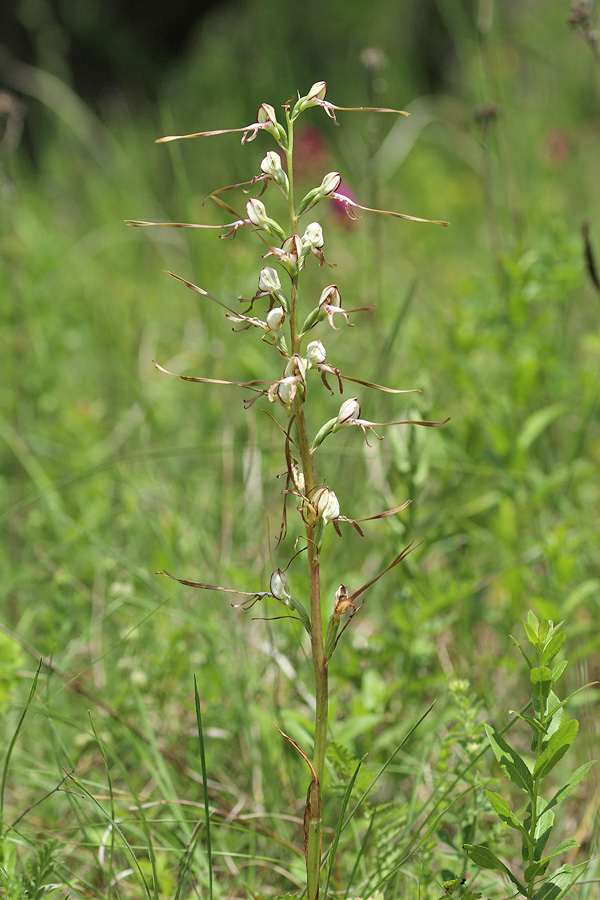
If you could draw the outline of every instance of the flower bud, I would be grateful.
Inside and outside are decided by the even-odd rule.
[[[275,109],[270,104],[263,103],[259,108],[257,115],[257,122],[261,124],[267,123],[272,127],[265,129],[274,132],[276,132],[278,125]]]
[[[357,398],[350,398],[343,402],[340,408],[333,431],[337,431],[352,424],[354,420],[360,417],[360,405],[358,402]]]
[[[326,83],[324,81],[320,81],[313,84],[306,96],[301,97],[295,107],[294,112],[296,114],[316,105],[325,98],[327,89]]]
[[[266,319],[266,323],[270,331],[277,335],[282,327],[285,320],[285,313],[282,307],[275,307],[267,313]]]
[[[340,514],[339,502],[334,492],[330,489],[326,487],[318,491],[312,501],[312,504],[316,512],[317,518],[322,518],[325,524],[334,519],[338,518]]]
[[[257,122],[265,127],[264,129],[274,136],[280,143],[287,143],[287,137],[285,131],[282,126],[278,123],[275,110],[271,105],[264,103],[259,107],[257,115]]]
[[[341,175],[336,172],[331,172],[324,176],[321,184],[318,188],[314,188],[307,193],[301,202],[297,214],[301,215],[321,200],[329,196],[337,191],[341,182]]]
[[[319,199],[337,191],[341,183],[341,175],[336,172],[330,172],[324,176],[321,184],[318,189]]]
[[[289,183],[287,175],[283,169],[280,156],[274,151],[269,151],[261,163],[261,171],[265,174],[274,179],[276,183],[283,187],[287,194],[289,187]]]
[[[307,226],[301,240],[302,240],[302,248],[317,249],[322,249],[324,242],[323,233],[321,225],[317,222],[313,222]]]
[[[287,577],[283,571],[279,568],[271,574],[270,583],[270,592],[272,596],[289,606],[292,606],[290,599],[289,582]]]
[[[272,294],[281,289],[281,285],[277,271],[271,267],[264,267],[261,271],[258,283],[259,291],[269,294]]]
[[[285,239],[285,233],[279,224],[274,220],[267,216],[264,204],[259,200],[255,198],[251,198],[246,205],[247,214],[251,224],[260,229],[283,240]]]
[[[323,290],[320,296],[319,303],[319,307],[323,309],[323,318],[325,318],[326,312],[325,307],[330,306],[341,306],[341,296],[337,285],[330,285]]]
[[[326,95],[327,87],[325,81],[318,81],[312,85],[307,95],[307,100],[314,103],[317,100],[324,100]]]
[[[281,158],[277,152],[273,151],[268,151],[266,157],[262,160],[260,168],[262,172],[273,177],[282,169]]]
[[[307,345],[306,354],[306,359],[308,367],[317,366],[325,362],[326,358],[326,352],[323,344],[319,339],[311,342]]]
[[[286,411],[288,416],[291,414],[294,398],[296,391],[296,386],[284,381],[283,383],[278,384],[276,392],[277,398]]]
[[[266,214],[266,210],[264,205],[259,199],[251,198],[246,205],[246,209],[248,217],[254,226],[267,230],[269,220]]]

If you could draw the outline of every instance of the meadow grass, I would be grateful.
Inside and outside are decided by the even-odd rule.
[[[257,409],[241,415],[237,396],[163,380],[150,363],[244,380],[263,376],[261,349],[223,330],[220,314],[160,273],[170,268],[221,297],[251,296],[255,288],[254,249],[242,234],[233,243],[124,229],[125,217],[197,220],[208,191],[254,169],[261,153],[224,140],[217,151],[154,148],[151,140],[188,116],[191,129],[249,122],[259,101],[280,96],[265,74],[239,95],[207,98],[209,82],[193,56],[165,87],[161,121],[131,122],[117,110],[104,126],[76,103],[63,119],[51,105],[35,169],[19,151],[3,158],[0,289],[4,297],[1,395],[3,567],[0,691],[2,744],[7,749],[26,708],[4,783],[6,897],[29,896],[191,897],[197,881],[208,889],[207,835],[193,681],[195,672],[202,715],[215,896],[274,895],[302,887],[301,799],[305,786],[293,751],[276,735],[273,718],[300,744],[310,740],[312,713],[298,642],[222,603],[155,577],[158,570],[259,589],[272,568],[257,549],[278,517],[279,499],[270,488],[282,462]],[[570,690],[597,677],[598,665],[598,295],[586,274],[579,223],[589,215],[598,254],[598,67],[554,16],[536,17],[533,3],[517,21],[507,17],[487,36],[487,58],[456,25],[462,72],[452,95],[413,101],[414,131],[384,133],[377,163],[387,207],[451,220],[451,228],[434,232],[360,222],[350,232],[330,214],[327,256],[339,263],[341,294],[378,307],[351,337],[352,353],[372,381],[422,388],[402,409],[383,398],[371,417],[452,417],[444,430],[391,432],[369,449],[346,437],[330,453],[329,472],[343,471],[342,507],[368,492],[375,512],[393,496],[413,499],[406,517],[380,527],[368,546],[350,536],[348,581],[364,583],[413,538],[426,541],[397,577],[374,588],[352,641],[339,648],[332,680],[331,822],[361,759],[350,809],[390,761],[341,836],[331,885],[367,897],[388,879],[389,896],[439,896],[445,873],[460,874],[466,862],[460,846],[494,830],[478,782],[488,784],[493,767],[478,722],[506,722],[506,710],[528,699],[510,639],[528,610],[567,624],[573,666],[564,674]],[[363,125],[345,121],[344,176],[355,189],[368,187],[369,152]],[[593,771],[568,805],[585,851],[594,853],[598,794]],[[595,755],[597,691],[574,700],[583,727],[574,751],[581,763]],[[203,40],[217,58],[226,40],[242,40],[216,23]],[[499,117],[485,125],[471,113],[483,101],[498,102]],[[582,879],[576,897],[594,897],[595,863]],[[332,126],[325,136],[333,156],[342,141]],[[436,704],[406,743],[402,741],[435,700]],[[469,679],[470,688],[456,692],[455,679]]]

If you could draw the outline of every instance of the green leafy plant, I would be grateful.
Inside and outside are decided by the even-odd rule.
[[[560,856],[579,847],[578,842],[570,838],[563,840],[550,851],[546,849],[555,824],[556,808],[582,780],[595,762],[589,761],[580,766],[548,797],[546,786],[548,777],[570,748],[578,732],[578,720],[567,718],[565,706],[583,687],[561,701],[553,691],[568,664],[565,659],[551,667],[566,638],[566,633],[551,621],[539,620],[531,610],[524,625],[527,638],[534,652],[534,662],[522,649],[516,639],[512,639],[521,652],[528,667],[532,691],[532,715],[515,713],[532,731],[531,751],[532,759],[520,753],[495,729],[486,724],[487,737],[499,766],[504,774],[526,797],[525,811],[519,815],[499,792],[487,790],[486,794],[495,812],[507,829],[517,832],[521,839],[522,873],[516,874],[486,845],[464,844],[470,860],[481,868],[499,871],[511,881],[521,895],[530,900],[556,900],[564,895],[574,880],[573,868],[566,863],[548,874],[550,864]]]
[[[260,165],[260,172],[247,182],[220,189],[210,197],[234,219],[224,226],[128,221],[131,226],[166,224],[180,228],[214,228],[233,238],[243,227],[251,230],[262,240],[264,256],[273,258],[276,266],[262,266],[258,280],[258,289],[242,313],[181,276],[170,274],[193,291],[222,307],[235,330],[257,332],[283,370],[273,376],[245,382],[183,375],[175,376],[194,383],[235,385],[253,394],[246,407],[261,399],[284,410],[288,422],[277,425],[282,435],[285,476],[283,511],[276,548],[281,548],[288,531],[287,505],[294,500],[301,525],[290,560],[272,572],[268,589],[256,592],[176,578],[180,583],[205,590],[237,594],[245,598],[235,606],[247,609],[270,598],[279,601],[285,609],[284,619],[292,618],[300,623],[299,640],[310,644],[309,655],[314,676],[314,744],[308,751],[282,732],[311,772],[304,815],[304,837],[308,899],[314,900],[319,894],[323,863],[323,788],[328,729],[328,668],[341,638],[364,602],[363,596],[371,586],[403,560],[415,547],[408,544],[385,568],[356,590],[341,584],[327,607],[321,591],[321,563],[328,524],[342,537],[341,525],[346,522],[363,537],[362,523],[398,514],[410,501],[372,515],[356,518],[342,515],[337,495],[316,469],[320,446],[341,430],[354,426],[361,430],[367,442],[370,433],[381,439],[376,429],[392,425],[440,426],[444,422],[419,420],[400,416],[393,422],[375,422],[362,417],[358,396],[343,400],[338,412],[318,428],[312,428],[309,419],[315,374],[333,397],[330,378],[342,395],[344,383],[399,396],[407,391],[378,385],[350,374],[330,362],[323,341],[313,336],[320,325],[336,328],[339,317],[350,327],[350,316],[367,308],[343,309],[339,287],[333,283],[324,288],[317,303],[310,296],[303,307],[299,283],[307,262],[314,257],[322,268],[325,264],[323,228],[316,220],[300,228],[300,219],[324,201],[335,201],[354,219],[365,211],[417,222],[431,221],[391,211],[367,209],[342,189],[340,173],[330,172],[298,202],[294,186],[294,127],[301,114],[318,107],[334,120],[340,108],[326,99],[326,83],[316,81],[307,94],[285,104],[283,125],[271,105],[262,103],[255,122],[245,127],[160,138],[160,142],[241,132],[242,144],[251,142],[263,131],[275,141],[280,152],[269,150]],[[260,197],[249,198],[241,215],[222,198],[228,191],[260,189],[260,196],[271,186],[283,197],[288,220],[284,226],[269,214]],[[307,587],[292,587],[286,573],[298,553],[307,553]],[[331,874],[340,828],[328,853],[327,885]],[[257,302],[265,307],[264,318],[251,314]],[[368,111],[406,115],[400,110],[372,109]],[[156,363],[158,370],[172,374]]]

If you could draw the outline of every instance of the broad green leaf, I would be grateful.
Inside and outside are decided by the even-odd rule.
[[[549,859],[541,860],[534,863],[526,868],[523,873],[524,880],[529,883],[534,879],[546,873],[546,871],[549,864]]]
[[[499,817],[506,824],[523,834],[526,834],[525,830],[515,815],[510,808],[506,800],[498,793],[486,790],[486,794],[492,806]]]
[[[556,805],[566,798],[570,792],[574,789],[585,776],[591,767],[596,763],[595,759],[584,764],[571,774],[563,786],[558,790],[547,804],[546,809],[549,809]]]
[[[554,713],[550,714],[546,720],[546,734],[542,739],[541,752],[545,751],[551,738],[559,729],[563,723],[565,715],[564,709],[557,709]]]
[[[543,647],[546,643],[549,634],[551,633],[552,623],[546,619],[542,619],[539,626],[538,631],[538,636],[540,643]]]
[[[561,725],[564,715],[564,705],[552,690],[548,698],[546,714],[547,718],[547,727],[546,725],[547,736],[550,736]]]
[[[552,683],[552,673],[550,669],[545,666],[531,668],[530,679],[533,687],[534,695],[537,699],[541,699],[546,700],[550,694]]]
[[[538,816],[535,829],[535,842],[534,859],[539,861],[542,857],[543,852],[551,833],[554,822],[554,812],[546,808],[542,814]],[[543,801],[538,804],[539,807]]]
[[[564,704],[561,703],[556,695],[551,691],[548,698],[545,702],[545,712],[544,717],[546,734],[542,742],[545,744],[554,732],[557,731],[564,717]],[[533,708],[539,719],[542,717],[542,707],[539,700],[533,697]]]
[[[533,859],[537,862],[542,858],[543,852],[551,833],[554,822],[554,813],[550,810],[546,808],[544,799],[538,796],[536,799],[536,821],[533,838],[530,837],[531,827],[531,812],[532,806],[530,802],[527,806],[526,814],[523,824],[525,832],[521,850],[524,863],[527,864],[530,860],[530,853],[533,848]]]
[[[519,718],[526,722],[532,729],[535,733],[543,736],[546,734],[546,730],[542,724],[537,720],[531,717],[522,715],[514,710],[509,710],[509,713],[515,715]]]
[[[558,844],[554,849],[545,859],[549,861],[557,856],[570,851],[576,849],[580,846],[576,840],[572,839],[567,839]]]
[[[512,881],[521,893],[525,894],[526,888],[518,880],[501,860],[487,847],[480,845],[475,845],[465,844],[463,848],[474,863],[481,868],[502,871]]]
[[[533,796],[533,781],[531,773],[523,759],[496,731],[486,724],[485,727],[487,736],[499,765],[506,777],[518,787],[525,791],[529,796]]]
[[[572,720],[560,726],[558,730],[551,736],[544,751],[538,759],[534,769],[533,776],[536,779],[546,777],[552,769],[564,755],[575,738],[578,730],[578,724],[577,720]]]
[[[557,682],[567,667],[568,665],[568,660],[564,660],[553,667],[552,672],[552,676],[553,684]]]
[[[533,628],[528,622],[524,622],[524,628],[528,639],[530,643],[536,651],[541,650],[538,636],[537,627]]]
[[[480,868],[496,870],[504,872],[509,871],[505,865],[489,848],[482,845],[474,845],[466,844],[462,847],[467,853],[470,859]]]
[[[560,632],[555,634],[554,634],[544,649],[541,661],[541,666],[548,666],[554,658],[562,646],[566,638],[566,632]]]
[[[565,890],[569,887],[572,882],[572,870],[570,866],[565,865],[551,876],[540,888],[534,895],[533,900],[557,900],[564,895]]]

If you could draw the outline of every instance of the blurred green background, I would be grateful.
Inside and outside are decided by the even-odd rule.
[[[9,14],[0,55],[0,282],[3,347],[0,384],[1,599],[0,698],[7,737],[21,714],[39,656],[48,663],[9,779],[12,819],[73,769],[102,795],[105,777],[87,711],[107,742],[123,799],[187,796],[195,752],[192,672],[198,676],[218,803],[272,809],[302,795],[302,773],[274,738],[272,718],[300,742],[309,741],[311,714],[305,686],[310,680],[296,634],[232,608],[218,595],[181,589],[153,574],[165,568],[183,578],[264,591],[272,568],[269,540],[279,527],[282,460],[280,433],[256,405],[244,412],[240,389],[184,384],[158,374],[153,358],[173,371],[236,380],[275,377],[279,366],[254,333],[234,334],[219,310],[162,273],[173,270],[229,304],[255,293],[261,250],[250,233],[222,242],[213,233],[125,228],[123,220],[223,222],[223,212],[202,202],[213,189],[252,177],[270,144],[264,135],[241,148],[236,134],[160,146],[155,137],[250,124],[263,101],[277,108],[321,78],[337,106],[387,106],[410,111],[410,119],[339,112],[337,126],[318,109],[309,114],[296,162],[307,189],[335,169],[363,204],[451,222],[449,229],[366,216],[353,224],[324,209],[325,255],[338,268],[306,272],[307,311],[329,279],[339,284],[345,307],[377,305],[351,329],[319,332],[336,366],[366,380],[423,391],[399,401],[362,391],[363,416],[377,422],[408,416],[452,419],[444,429],[393,429],[366,448],[354,429],[322,447],[320,470],[339,495],[344,514],[357,519],[413,499],[405,515],[371,524],[363,541],[353,533],[328,541],[325,590],[332,599],[339,581],[355,587],[367,581],[413,539],[424,545],[375,589],[333,668],[333,736],[356,756],[386,754],[434,697],[441,700],[422,741],[433,758],[449,729],[446,683],[453,677],[467,677],[492,718],[514,704],[519,661],[509,638],[529,609],[567,623],[573,659],[569,688],[599,676],[599,294],[586,261],[582,222],[589,219],[590,251],[600,255],[600,68],[594,36],[576,14],[582,3],[530,1],[243,2],[137,8],[135,4],[23,0]],[[25,821],[32,831],[47,836],[73,826],[73,841],[92,847],[100,825],[79,811],[79,833],[66,803],[56,793]],[[186,846],[191,826],[176,816],[161,834],[173,851]],[[337,412],[338,402],[324,393],[313,402],[314,429]],[[598,744],[589,691],[581,757]],[[399,781],[414,778],[417,748],[395,771]],[[272,563],[283,567],[293,553],[293,533]],[[302,565],[288,573],[304,591]]]

